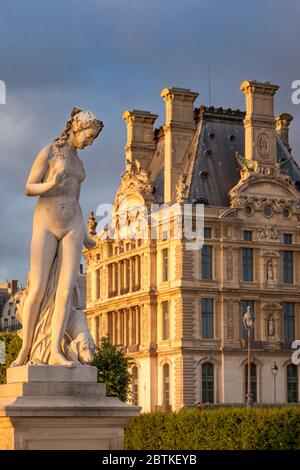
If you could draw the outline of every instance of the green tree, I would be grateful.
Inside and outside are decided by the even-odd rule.
[[[116,397],[125,402],[130,398],[131,394],[130,386],[132,380],[131,375],[128,369],[133,363],[132,358],[125,357],[123,348],[115,346],[111,343],[108,337],[102,337],[101,340],[100,347],[96,349],[96,353],[92,362],[92,365],[97,367],[98,371],[97,376],[98,382],[106,383],[106,388],[107,396]]]
[[[0,384],[6,384],[6,370],[16,358],[21,348],[22,342],[21,338],[15,333],[2,332],[4,333],[0,333],[0,341],[4,341],[5,345],[6,353],[6,364],[0,364]]]

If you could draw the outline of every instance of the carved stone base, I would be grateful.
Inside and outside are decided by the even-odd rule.
[[[63,366],[24,366],[17,368],[11,368],[7,371],[8,384],[0,386],[0,450],[22,450],[49,449],[84,450],[123,449],[124,437],[124,427],[131,418],[139,415],[141,408],[122,403],[118,398],[106,397],[104,384],[96,383],[96,368],[89,366],[77,366],[71,369]]]

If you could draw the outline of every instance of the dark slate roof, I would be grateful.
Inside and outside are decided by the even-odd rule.
[[[235,156],[235,151],[244,156],[244,146],[245,146],[243,121],[245,113],[238,110],[225,109],[212,107],[208,108],[203,106],[195,111],[195,118],[198,126],[201,126],[193,168],[189,196],[189,202],[205,202],[213,206],[221,206],[225,207],[230,205],[229,194],[230,189],[236,185],[240,178],[240,167]],[[300,168],[293,158],[284,166],[287,172],[294,182],[297,189],[300,191]],[[159,170],[153,177],[155,189],[155,195],[163,198],[164,184],[164,166],[160,164]],[[277,138],[277,160],[280,161],[291,158],[289,152],[278,136]],[[159,156],[161,161],[164,155],[163,150]]]

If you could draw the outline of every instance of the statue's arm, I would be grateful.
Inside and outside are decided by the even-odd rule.
[[[36,157],[29,175],[26,185],[25,190],[25,194],[29,196],[39,196],[46,193],[53,188],[58,184],[61,177],[61,173],[56,173],[52,181],[45,182],[41,182],[49,168],[49,164],[50,146],[46,146],[40,151]]]

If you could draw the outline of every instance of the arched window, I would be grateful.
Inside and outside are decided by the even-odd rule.
[[[257,402],[257,376],[256,365],[253,363],[251,363],[251,367],[250,371],[251,377],[251,393],[253,402]],[[245,381],[244,379],[245,387],[245,401],[247,401],[248,387],[248,364],[246,364],[245,367]]]
[[[208,362],[207,362],[202,365],[202,402],[205,403],[214,403],[214,367],[212,363]]]
[[[134,366],[132,369],[132,404],[134,405],[138,405],[138,367]]]
[[[295,364],[291,364],[287,366],[287,401],[290,403],[298,402],[298,382],[297,371],[297,367]]]
[[[170,379],[169,366],[168,364],[164,364],[163,369],[163,405],[167,407],[170,405]]]

